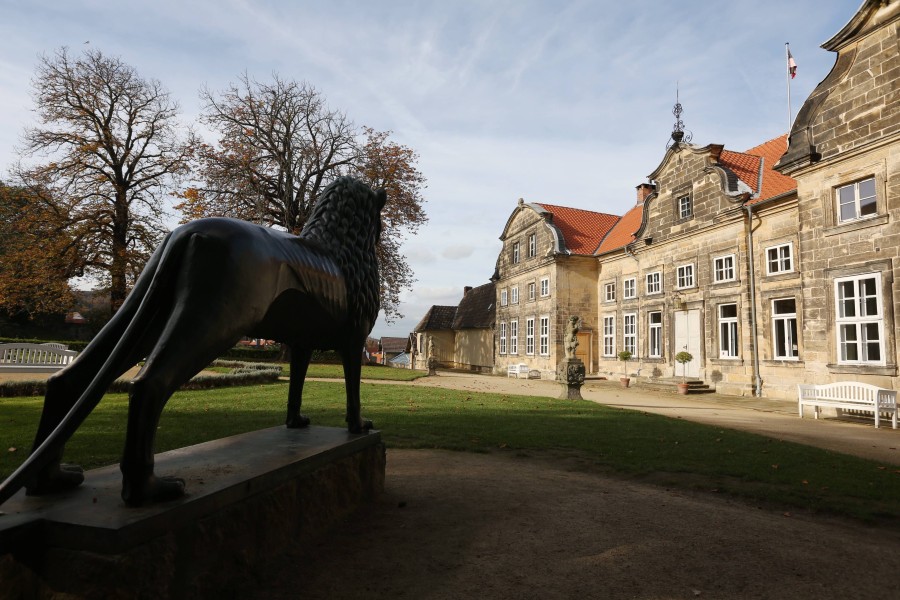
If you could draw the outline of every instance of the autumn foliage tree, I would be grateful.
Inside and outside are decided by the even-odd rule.
[[[187,189],[179,206],[185,220],[207,216],[231,216],[300,233],[321,191],[337,177],[348,174],[361,178],[374,187],[384,187],[388,193],[381,244],[378,249],[382,283],[382,307],[388,317],[398,316],[399,292],[413,283],[413,274],[400,250],[403,237],[414,232],[427,218],[422,207],[425,180],[416,165],[419,156],[411,149],[391,141],[388,133],[358,127],[342,113],[329,108],[322,94],[307,83],[284,80],[276,75],[271,83],[256,82],[245,74],[218,96],[205,89],[200,93],[205,105],[204,122],[220,134],[217,145],[201,145],[198,155],[197,175],[202,184]]]
[[[81,258],[81,267],[109,287],[113,310],[122,304],[129,287],[166,230],[164,222],[166,196],[178,186],[179,177],[188,172],[195,141],[190,130],[183,130],[176,121],[178,107],[158,81],[141,78],[130,65],[92,49],[74,57],[64,48],[40,59],[33,82],[35,105],[41,125],[25,130],[22,159],[15,173],[32,194],[38,195],[63,224]]]
[[[79,260],[71,237],[66,233],[52,207],[45,204],[41,198],[20,187],[9,186],[0,182],[0,312],[12,317],[31,319],[37,316],[59,314],[71,308],[74,299],[68,280],[78,274]]]

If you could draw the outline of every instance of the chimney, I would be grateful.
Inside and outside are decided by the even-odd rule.
[[[464,289],[464,297],[474,288],[471,286],[465,286]]]
[[[642,205],[648,196],[653,193],[656,189],[655,185],[650,183],[642,183],[636,186],[637,192],[637,205]]]

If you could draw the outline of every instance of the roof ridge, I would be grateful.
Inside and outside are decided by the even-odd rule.
[[[619,218],[619,215],[587,209],[573,207],[561,205],[550,204],[542,202],[537,202],[535,203],[531,203],[541,206],[545,208],[549,206],[550,207],[561,208],[568,210],[572,210],[584,212],[598,215],[609,216]]]

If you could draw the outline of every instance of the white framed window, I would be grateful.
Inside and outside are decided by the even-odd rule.
[[[623,350],[631,352],[633,356],[637,356],[637,314],[633,313],[628,313],[623,315]]]
[[[658,311],[648,312],[648,356],[658,358],[662,356],[662,312]]]
[[[510,328],[509,345],[509,354],[516,355],[518,354],[518,320],[512,320],[509,324]]]
[[[691,288],[695,286],[694,271],[694,264],[688,264],[677,267],[676,274],[677,279],[676,283],[678,289]]]
[[[502,289],[500,293],[500,305],[503,306],[507,306],[508,302],[508,294],[507,289]]]
[[[519,291],[518,286],[516,286],[511,288],[510,295],[510,303],[513,304],[518,304],[519,300]]]
[[[686,195],[678,198],[677,205],[678,203],[678,211],[680,219],[689,219],[692,215],[692,201],[690,195]]]
[[[499,322],[499,354],[506,354],[507,350],[507,322]]]
[[[604,298],[606,302],[614,302],[616,299],[616,287],[614,282],[612,283],[608,283],[604,285]]]
[[[532,257],[536,256],[536,234],[532,233],[528,239],[528,257]]]
[[[777,245],[766,249],[766,266],[768,275],[774,275],[793,271],[793,260],[792,243]]]
[[[623,280],[623,299],[631,299],[636,298],[636,278],[627,278]]]
[[[550,320],[549,316],[541,316],[539,323],[539,351],[542,356],[546,356],[549,355],[549,340]]]
[[[520,242],[514,242],[512,249],[512,258],[514,265],[520,262]]]
[[[876,188],[874,176],[860,181],[837,188],[836,192],[837,212],[840,223],[868,217],[876,214]]]
[[[535,317],[528,317],[526,320],[526,340],[525,355],[534,355],[535,345]]]
[[[657,271],[646,274],[646,281],[645,286],[647,295],[662,293],[662,282],[661,273]]]
[[[796,302],[795,298],[772,299],[773,346],[773,358],[784,360],[796,360],[798,356],[797,319]]]
[[[881,278],[879,274],[868,274],[851,277],[835,279],[836,320],[837,324],[836,332],[840,363],[855,364],[884,364],[884,313],[881,294]]]
[[[716,283],[721,282],[734,281],[736,277],[735,274],[735,255],[727,255],[715,258],[713,262],[714,280]]]
[[[550,282],[549,277],[545,277],[540,280],[540,293],[541,297],[546,297],[550,295]]]
[[[615,356],[615,316],[603,316],[603,355],[606,357],[610,357]]]
[[[534,301],[536,296],[536,286],[534,282],[530,282],[528,285],[527,289],[528,295],[528,300],[530,301]]]
[[[723,304],[718,306],[719,331],[719,340],[720,358],[736,358],[739,356],[738,349],[738,331],[737,316],[738,318],[737,304],[731,303],[729,304]]]

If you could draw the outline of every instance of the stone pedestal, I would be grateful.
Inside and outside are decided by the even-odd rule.
[[[428,376],[436,376],[436,368],[437,362],[435,358],[429,357],[427,360]]]
[[[221,439],[156,455],[157,473],[183,477],[187,483],[186,496],[175,501],[138,508],[127,508],[120,498],[121,476],[116,465],[86,472],[82,487],[52,496],[26,497],[22,490],[0,508],[0,598],[194,598],[239,597],[236,587],[253,578],[258,567],[319,535],[384,490],[385,451],[379,431],[354,436],[342,428],[312,427],[292,430],[282,426]]]
[[[557,378],[561,384],[562,388],[560,399],[580,400],[583,399],[580,392],[581,387],[584,383],[586,371],[583,361],[577,358],[569,359],[567,358],[558,365]]]

